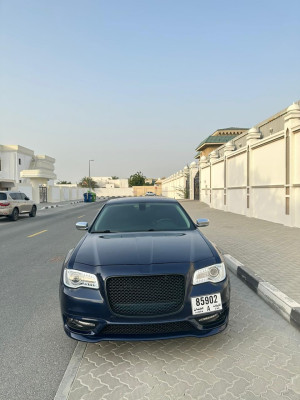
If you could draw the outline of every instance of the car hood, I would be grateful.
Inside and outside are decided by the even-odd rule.
[[[138,233],[106,234],[88,233],[76,252],[75,262],[94,266],[115,265],[143,265],[169,263],[174,263],[193,262],[210,258],[214,256],[213,252],[198,230],[193,231],[177,232],[160,232]]]

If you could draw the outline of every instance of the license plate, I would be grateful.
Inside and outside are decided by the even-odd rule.
[[[192,312],[193,315],[195,315],[212,312],[220,310],[222,310],[222,304],[221,297],[220,293],[215,293],[213,294],[205,295],[191,298]]]

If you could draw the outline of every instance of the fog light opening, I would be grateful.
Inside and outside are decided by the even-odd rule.
[[[94,322],[89,322],[76,319],[72,318],[68,318],[67,320],[67,324],[69,328],[82,331],[89,331],[96,327],[96,323]]]
[[[200,323],[205,322],[210,322],[218,318],[219,316],[219,314],[217,313],[216,313],[206,316],[198,318],[198,322]]]

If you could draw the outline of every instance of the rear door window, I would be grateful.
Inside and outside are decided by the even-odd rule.
[[[23,198],[22,199],[22,194],[20,193],[10,193],[10,197],[14,200],[22,200]]]
[[[10,193],[10,197],[14,200],[18,200],[18,196],[17,198],[18,194],[19,193]]]

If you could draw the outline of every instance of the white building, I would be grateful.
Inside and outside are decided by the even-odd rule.
[[[83,199],[83,193],[85,190],[81,188],[77,188],[77,185],[54,185],[54,181],[56,177],[54,170],[55,159],[46,155],[35,155],[33,150],[17,145],[0,145],[0,190],[12,190],[24,192],[28,197],[32,199],[38,204],[41,202],[57,202],[71,200]]]
[[[91,177],[96,183],[97,181],[98,188],[95,188],[94,191],[97,195],[99,197],[114,197],[133,196],[133,188],[129,187],[128,184],[128,179],[112,179],[112,177]]]
[[[128,179],[112,179],[112,177],[92,177],[92,178],[97,184],[99,188],[128,188]]]
[[[22,190],[31,198],[38,203],[40,202],[39,191],[39,186],[47,186],[49,182],[53,184],[53,180],[56,179],[54,168],[55,159],[45,155],[35,155],[33,150],[17,145],[0,145],[0,190]]]

